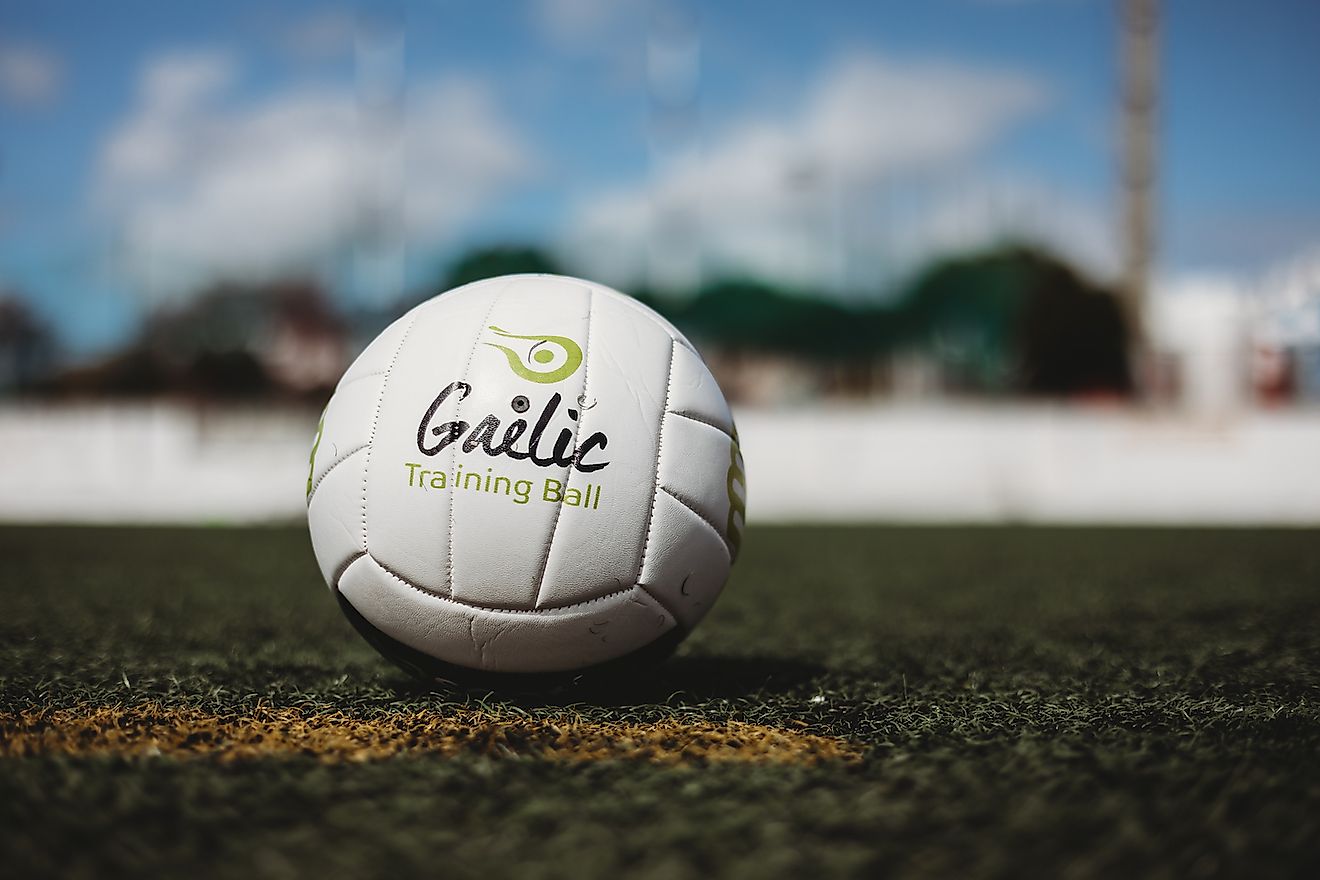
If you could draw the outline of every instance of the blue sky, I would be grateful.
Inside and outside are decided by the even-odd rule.
[[[521,3],[410,2],[360,19],[353,8],[312,3],[258,4],[70,3],[6,4],[0,25],[0,282],[34,303],[75,351],[93,351],[124,339],[145,309],[185,295],[215,278],[313,271],[347,298],[372,298],[397,275],[370,268],[395,264],[408,287],[425,287],[455,251],[484,241],[535,241],[556,248],[582,272],[622,285],[695,258],[709,271],[751,272],[808,282],[848,295],[882,289],[927,258],[1011,235],[1036,236],[1101,276],[1114,270],[1116,15],[1113,4],[1083,0],[940,0],[925,2],[664,4],[627,0],[531,0]],[[1215,272],[1248,278],[1320,245],[1320,96],[1320,4],[1183,0],[1164,5],[1159,249],[1162,275]],[[354,128],[365,62],[353,29],[369,20],[381,58],[402,62],[405,160],[363,165]],[[686,112],[676,138],[657,138],[656,59],[667,60]],[[388,216],[385,245],[364,247],[355,235],[363,201],[378,198]]]

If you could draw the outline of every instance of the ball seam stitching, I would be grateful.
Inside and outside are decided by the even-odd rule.
[[[690,342],[671,331],[667,321],[663,319],[657,321],[655,316],[650,309],[633,297],[624,294],[602,285],[592,284],[593,288],[611,297],[616,301],[624,304],[640,315],[648,319],[662,330],[670,338],[672,343],[683,346],[688,351],[700,357],[694,346]]]
[[[668,411],[667,415],[673,415],[694,422],[708,426],[718,431],[731,440],[735,439],[731,432],[718,423],[704,417],[684,411]]]
[[[511,280],[505,283],[494,296],[485,314],[477,328],[465,365],[460,376],[460,381],[469,385],[468,377],[485,328],[501,298],[512,284]],[[448,513],[449,525],[446,537],[447,546],[446,559],[446,596],[451,598],[454,591],[453,536],[456,521],[455,512],[455,503],[456,493],[450,491],[448,499]],[[451,443],[449,448],[453,450],[450,463],[451,473],[456,470],[461,443]],[[463,397],[456,399],[453,422],[457,423],[461,422],[460,414]]]
[[[358,555],[353,561],[366,557],[385,573],[402,584],[431,598],[456,605],[466,609],[505,614],[535,615],[578,608],[632,592],[641,591],[654,598],[642,585],[637,583],[579,602],[533,609],[506,608],[482,605],[458,599],[439,593],[419,584],[414,583],[386,566],[371,553],[367,552]]]
[[[732,549],[727,537],[721,532],[717,525],[698,509],[691,501],[669,488],[662,485],[658,488],[682,506],[687,509],[696,517],[708,526],[716,533],[729,556],[732,563],[733,556]]]
[[[570,465],[564,484],[565,492],[561,493],[559,501],[556,505],[551,531],[545,546],[545,550],[531,603],[533,610],[538,606],[559,522],[561,518],[567,489],[571,486],[574,467]],[[590,286],[586,287],[588,298],[587,323],[583,349],[584,353],[582,365],[583,372],[582,397],[587,394],[591,359],[590,348],[594,292]],[[587,410],[581,408],[574,429],[572,449],[576,450],[583,424],[586,420]]]
[[[329,467],[318,477],[314,483],[311,491],[308,495],[308,505],[310,505],[312,499],[314,499],[321,483],[341,464],[359,452],[363,451],[367,448],[367,444],[365,443],[354,448],[333,461]]]
[[[660,487],[660,471],[662,458],[665,420],[664,415],[668,410],[672,385],[673,369],[678,341],[671,336],[671,347],[667,373],[665,398],[661,409],[655,461],[655,473],[652,488],[652,494],[646,522],[645,535],[640,557],[636,582],[641,582],[654,524],[654,515]]]
[[[378,370],[374,371],[355,375],[350,378],[346,374],[339,382],[336,386],[334,393],[339,393],[342,389],[359,381],[377,376],[384,376],[389,370]]]
[[[419,313],[415,310],[392,355],[384,374],[377,394],[372,423],[367,442],[363,466],[362,491],[362,547],[364,553],[369,553],[368,503],[368,488],[371,452],[373,447],[384,398],[390,377],[405,344],[418,319]]]

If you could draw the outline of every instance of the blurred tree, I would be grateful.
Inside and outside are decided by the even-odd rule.
[[[851,307],[830,299],[747,280],[724,280],[705,286],[694,299],[677,301],[644,293],[638,296],[689,334],[709,343],[731,349],[782,353],[816,360],[867,359],[888,348],[896,328],[891,310],[881,306]]]
[[[901,324],[908,343],[927,350],[937,361],[954,390],[989,392],[1019,392],[1060,395],[1101,393],[1128,394],[1133,389],[1127,365],[1127,333],[1117,295],[1086,280],[1060,259],[1036,249],[1014,246],[939,262],[920,274],[901,300]]]
[[[938,362],[947,383],[956,391],[1004,391],[1013,389],[1017,380],[1016,328],[1037,256],[1021,248],[998,251],[938,261],[920,274],[901,298],[900,311],[903,333],[909,344],[926,351]]]
[[[60,394],[82,396],[144,397],[164,394],[174,390],[174,374],[160,358],[138,343],[131,347],[92,364],[77,366],[62,371],[52,382],[52,390]]]
[[[444,280],[441,290],[446,291],[471,282],[501,275],[533,273],[565,274],[557,261],[546,252],[531,246],[496,246],[472,251],[460,258],[450,269]]]
[[[1116,294],[1090,285],[1062,263],[1040,265],[1027,296],[1020,322],[1021,391],[1033,394],[1054,395],[1129,395],[1135,390],[1128,360],[1129,336],[1121,302]]]
[[[144,347],[158,356],[176,375],[173,381],[187,391],[207,396],[254,396],[278,391],[322,396],[330,390],[347,364],[347,327],[319,286],[311,281],[294,279],[267,285],[217,285],[176,308],[160,311],[149,319],[143,334]]]
[[[270,394],[276,387],[267,369],[251,351],[230,349],[219,351],[202,351],[197,353],[184,374],[184,390],[194,395],[209,398],[251,398]]]
[[[304,396],[318,400],[327,396],[348,363],[347,325],[318,286],[308,281],[293,280],[267,285],[219,284],[189,299],[160,309],[148,317],[136,341],[124,350],[100,362],[64,372],[55,383],[56,390],[78,394],[133,396],[175,393],[204,397]]]
[[[0,292],[0,392],[29,389],[45,378],[54,366],[56,351],[54,334],[48,324],[37,317],[26,301],[15,294]]]
[[[193,297],[163,306],[147,317],[139,343],[176,370],[184,369],[202,354],[246,350],[258,345],[273,306],[267,290],[257,286],[219,284],[202,291]]]
[[[1058,258],[1031,248],[1009,247],[936,262],[891,300],[848,304],[818,293],[744,279],[713,280],[691,298],[674,299],[643,290],[634,293],[698,341],[719,362],[734,387],[753,381],[771,389],[783,378],[814,394],[868,394],[887,386],[896,372],[900,348],[934,364],[946,389],[978,393],[1025,393],[1051,395],[1126,394],[1133,388],[1127,364],[1127,330],[1114,293],[1087,280]],[[341,373],[351,353],[350,326],[364,344],[404,307],[359,312],[346,322],[314,283],[293,281],[274,285],[219,285],[150,317],[134,347],[97,365],[67,374],[60,386],[67,390],[125,394],[182,393],[222,396],[274,394],[325,396]],[[501,274],[562,271],[548,254],[532,247],[496,247],[463,255],[445,277],[446,288]],[[8,326],[26,326],[0,311]]]

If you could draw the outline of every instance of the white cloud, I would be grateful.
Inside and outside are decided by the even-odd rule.
[[[58,96],[64,77],[64,64],[58,56],[46,49],[33,45],[0,44],[0,95],[6,103],[29,106],[48,104]]]
[[[615,281],[632,281],[643,275],[655,238],[670,229],[697,229],[707,264],[719,271],[741,271],[799,282],[829,280],[847,258],[850,217],[869,212],[892,182],[945,175],[957,170],[1047,101],[1047,90],[1038,82],[1017,74],[942,63],[899,62],[861,54],[831,69],[794,111],[741,118],[715,130],[702,156],[693,153],[658,164],[650,181],[597,194],[580,205],[569,247],[594,271]],[[924,218],[934,237],[952,235],[938,217]],[[917,243],[906,243],[905,249],[921,250]]]
[[[1099,280],[1112,281],[1119,268],[1119,254],[1114,221],[1104,206],[1091,199],[1042,182],[1019,178],[989,177],[965,181],[953,181],[904,223],[889,232],[891,258],[903,266],[917,265],[942,254],[966,252],[1006,242],[1029,242],[1044,246],[1064,256]]]
[[[833,72],[813,98],[803,122],[808,151],[851,177],[873,177],[943,164],[973,153],[1043,102],[1045,94],[1042,86],[1019,75],[971,69],[949,64],[900,64],[863,56],[847,62]]]
[[[103,143],[95,190],[97,207],[118,229],[128,270],[156,296],[172,295],[216,277],[261,277],[322,263],[371,235],[395,236],[403,243],[434,243],[450,236],[504,186],[527,171],[529,154],[479,85],[456,77],[419,83],[408,92],[401,108],[362,107],[351,88],[291,88],[255,101],[238,101],[232,91],[239,68],[232,58],[214,53],[159,58],[142,75],[137,106]]]
[[[207,118],[212,101],[232,84],[236,70],[233,59],[223,53],[172,54],[161,58],[146,69],[140,79],[138,106],[133,116],[116,130],[104,146],[101,158],[103,185],[116,197],[131,198],[137,188],[166,182],[185,175],[190,159],[202,150],[212,135],[213,121]]]

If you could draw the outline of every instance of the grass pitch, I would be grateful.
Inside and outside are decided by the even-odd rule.
[[[726,595],[673,661],[629,684],[535,695],[467,694],[418,686],[390,667],[353,633],[318,578],[302,528],[244,530],[0,528],[0,864],[8,876],[267,877],[423,874],[446,877],[952,876],[1318,876],[1320,867],[1320,536],[1310,531],[836,528],[752,529]]]

